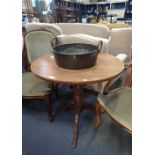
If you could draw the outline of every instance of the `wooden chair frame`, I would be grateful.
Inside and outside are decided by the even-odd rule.
[[[48,93],[42,96],[22,96],[22,99],[41,99],[45,100],[46,103],[47,101],[47,109],[48,115],[48,119],[51,123],[53,121],[52,110],[51,111],[52,107],[51,98],[52,91],[48,91],[50,92],[46,92]],[[39,29],[27,32],[24,34],[24,42],[23,53],[22,53],[23,55],[24,63],[26,71],[32,72],[31,71],[31,64],[29,62],[27,51],[25,43],[25,39],[26,35],[32,32],[43,31],[51,33],[51,36],[52,34],[55,38],[56,37],[54,33],[43,28],[42,28],[40,29]],[[55,43],[56,45],[56,42]]]

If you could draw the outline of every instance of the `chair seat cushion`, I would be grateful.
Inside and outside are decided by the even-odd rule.
[[[113,91],[107,95],[104,95],[100,93],[98,96],[98,100],[100,104],[112,118],[125,127],[131,131],[132,131],[132,89],[130,88],[122,88]]]
[[[48,94],[51,90],[51,88],[49,88],[49,83],[36,77],[33,73],[29,72],[25,72],[27,73],[23,73],[22,76],[22,96],[42,96]]]

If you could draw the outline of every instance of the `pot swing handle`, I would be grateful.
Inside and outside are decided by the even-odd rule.
[[[100,40],[97,47],[97,52],[99,53],[101,51],[103,44],[102,40],[101,42]]]
[[[57,41],[58,41],[57,37],[53,37],[53,40],[52,38],[51,43],[52,47],[56,47],[54,46],[57,45]]]

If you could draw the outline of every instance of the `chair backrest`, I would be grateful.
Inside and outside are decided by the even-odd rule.
[[[57,37],[52,32],[45,30],[35,30],[33,31],[27,32],[24,37],[25,44],[27,55],[28,63],[30,64],[35,60],[40,57],[44,55],[49,54],[51,53],[53,48],[52,49],[51,40],[55,37]]]
[[[132,27],[126,27],[122,28],[112,28],[110,32],[109,47],[109,53],[115,56],[121,53],[123,53],[127,55],[127,58],[125,62],[128,63],[130,60],[130,50],[132,43]]]

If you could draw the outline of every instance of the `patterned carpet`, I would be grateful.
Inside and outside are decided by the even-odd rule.
[[[132,155],[132,136],[116,125],[106,114],[102,114],[102,125],[97,130],[95,127],[95,115],[91,111],[87,110],[83,111],[80,116],[79,131],[79,135],[78,144],[76,148],[72,148],[71,143],[72,145],[73,131],[73,110],[63,110],[58,113],[57,112],[60,108],[63,102],[64,101],[72,98],[73,92],[69,87],[65,86],[59,86],[59,95],[62,101],[58,101],[54,95],[51,97],[53,105],[53,112],[55,115],[55,119],[53,123],[49,123],[47,119],[47,114],[45,108],[45,104],[43,100],[23,100],[22,131],[22,145],[23,155]],[[96,99],[96,94],[89,91],[85,91],[85,101],[92,101],[95,105]]]

